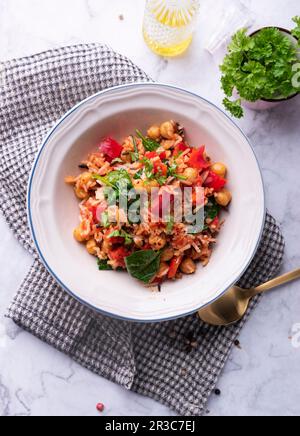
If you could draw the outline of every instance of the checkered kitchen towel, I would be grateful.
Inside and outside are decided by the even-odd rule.
[[[17,324],[94,372],[127,388],[161,402],[182,415],[202,415],[206,409],[206,403],[215,386],[232,347],[245,321],[228,328],[215,328],[202,324],[196,315],[175,321],[160,324],[144,325],[114,320],[100,315],[85,307],[66,294],[56,283],[40,262],[30,237],[26,219],[25,207],[28,176],[37,150],[47,132],[64,113],[81,100],[102,89],[126,83],[151,80],[144,73],[127,59],[104,46],[93,44],[53,50],[28,58],[11,61],[0,65],[0,184],[1,198],[0,207],[10,227],[18,239],[34,257],[33,266],[21,286],[9,310],[9,317]],[[281,264],[284,250],[284,241],[276,222],[268,214],[262,241],[254,261],[241,281],[241,285],[247,287],[259,284],[276,274]],[[252,303],[249,313],[255,306],[257,300]]]

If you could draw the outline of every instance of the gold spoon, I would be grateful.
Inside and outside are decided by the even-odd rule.
[[[226,326],[234,323],[240,320],[246,314],[250,300],[257,295],[263,293],[272,289],[300,278],[300,269],[287,273],[255,288],[246,290],[235,286],[228,290],[225,294],[212,304],[202,309],[198,312],[199,316],[205,323],[216,326]]]

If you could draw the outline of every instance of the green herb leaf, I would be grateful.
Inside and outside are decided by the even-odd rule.
[[[98,267],[100,271],[109,271],[113,270],[112,266],[108,264],[108,261],[107,260],[103,260],[97,259]]]
[[[178,179],[183,181],[188,179],[182,175],[176,174],[177,168],[178,170],[178,165],[175,163],[174,163],[168,166],[168,177],[173,177]]]
[[[123,230],[117,230],[113,232],[108,236],[109,238],[118,237],[124,238],[125,242],[124,242],[126,246],[131,245],[133,243],[133,239],[132,236]]]
[[[129,274],[133,277],[145,283],[149,284],[153,279],[159,271],[160,263],[161,253],[150,250],[145,250],[143,251],[138,251],[134,253],[130,256],[125,259],[127,269]]]
[[[205,211],[204,213],[205,219],[208,219],[213,220],[219,215],[221,208],[221,206],[217,204],[214,198],[211,198],[205,207]]]
[[[226,97],[223,101],[223,103],[225,107],[234,117],[238,118],[242,118],[244,114],[243,108],[242,108],[241,104],[241,100],[232,101],[227,98]]]
[[[173,231],[175,222],[174,217],[170,217],[168,222],[166,228],[167,235],[171,235]]]
[[[103,184],[107,186],[113,187],[113,185],[111,185],[109,181],[107,176],[101,176],[97,174],[93,174],[92,176],[94,180],[98,180],[99,181]]]
[[[101,223],[104,228],[106,228],[110,227],[110,224],[108,211],[106,211],[102,213],[101,219]]]
[[[142,161],[143,164],[144,162],[145,168],[144,167],[145,174],[147,179],[152,179],[154,178],[154,174],[153,169],[154,171],[154,166],[150,159],[146,158],[145,157]]]
[[[253,102],[263,99],[269,99],[286,98],[292,95],[300,89],[293,86],[294,66],[299,61],[297,56],[298,48],[289,37],[285,35],[277,28],[265,28],[252,36],[248,36],[246,29],[239,30],[233,37],[228,49],[228,53],[220,67],[222,74],[221,85],[226,97],[223,102],[226,109],[234,116],[238,118],[242,117],[244,113],[241,104],[242,100]],[[295,17],[296,28],[292,31],[295,37],[300,37],[300,17]],[[231,100],[235,90],[239,96],[239,100]]]
[[[143,169],[142,169],[138,171],[137,171],[133,178],[136,180],[140,180],[143,174]]]
[[[144,148],[148,151],[152,152],[157,150],[160,146],[160,145],[157,141],[144,137],[140,131],[138,129],[136,132],[139,138],[142,139]]]
[[[117,198],[121,198],[119,197],[124,194],[133,188],[133,187],[130,176],[129,175],[125,169],[121,169],[114,171],[110,172],[107,176],[103,177],[96,174],[93,174],[93,178],[100,181],[100,182],[108,187],[113,188],[116,192]]]
[[[139,153],[134,152],[130,152],[131,161],[133,162],[137,162],[139,159]]]
[[[121,163],[121,164],[125,163],[121,160],[123,159],[118,158],[114,159],[111,163],[112,164]]]
[[[108,260],[103,260],[97,259],[98,269],[101,271],[113,271],[113,270],[112,266],[108,264]],[[117,268],[116,271],[125,271],[121,268]]]
[[[296,28],[292,30],[292,35],[299,40],[298,45],[300,45],[300,16],[297,16],[293,18],[293,22],[296,24]]]

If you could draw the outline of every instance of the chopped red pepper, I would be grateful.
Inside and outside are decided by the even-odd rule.
[[[183,258],[184,257],[180,256],[178,257],[174,257],[171,262],[170,267],[168,274],[168,278],[171,279],[175,278],[176,275]]]
[[[161,160],[165,160],[167,157],[166,152],[163,152],[159,154],[159,156]]]
[[[206,180],[205,181],[204,186],[210,188],[214,189],[216,191],[223,189],[227,182],[225,179],[210,171]]]
[[[99,148],[100,152],[104,154],[108,162],[112,162],[115,159],[120,157],[123,147],[116,141],[112,138],[106,138],[99,144]]]
[[[211,163],[206,160],[204,156],[205,148],[205,146],[203,146],[199,149],[194,149],[191,154],[191,156],[189,162],[189,166],[200,170],[201,169],[205,169],[210,167]]]
[[[123,246],[119,247],[110,251],[109,253],[109,257],[113,260],[117,262],[118,266],[125,268],[125,258],[129,256],[131,254],[129,250]]]

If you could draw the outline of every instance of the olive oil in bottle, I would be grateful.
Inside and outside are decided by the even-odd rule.
[[[144,39],[152,51],[161,56],[177,56],[185,52],[191,44],[196,26],[200,4],[199,0],[147,0],[143,27]]]

